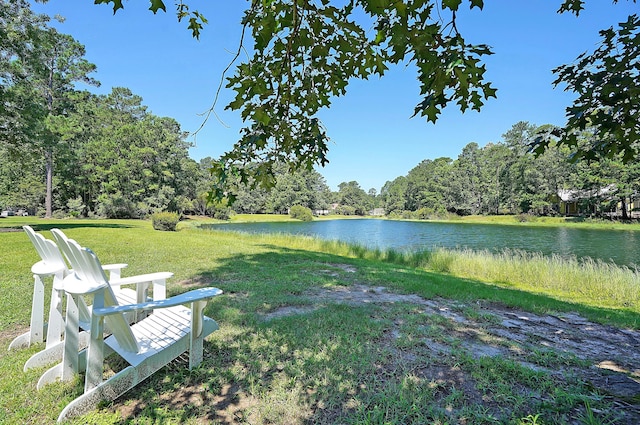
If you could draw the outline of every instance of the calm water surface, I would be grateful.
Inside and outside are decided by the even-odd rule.
[[[288,233],[314,236],[326,239],[358,243],[373,248],[391,248],[401,251],[414,251],[431,249],[436,247],[453,248],[469,248],[475,250],[485,249],[496,252],[508,249],[513,249],[567,256],[588,257],[610,261],[623,265],[640,265],[640,232],[617,230],[603,230],[549,227],[536,227],[455,223],[414,222],[368,219],[350,219],[307,222],[224,224],[212,225],[211,228],[254,233]]]

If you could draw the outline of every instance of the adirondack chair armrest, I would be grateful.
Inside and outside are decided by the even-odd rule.
[[[125,268],[129,265],[126,263],[116,263],[112,264],[102,265],[102,267],[105,271],[109,271],[117,269],[119,270],[123,268]]]
[[[112,287],[116,287],[124,285],[137,285],[144,284],[149,282],[153,284],[153,300],[166,299],[166,280],[173,276],[173,272],[157,272],[148,274],[127,277],[123,278],[113,278],[108,281]],[[141,298],[139,301],[143,301]]]
[[[92,314],[96,316],[106,316],[119,313],[125,313],[134,311],[149,310],[164,308],[187,304],[208,299],[221,294],[223,291],[217,288],[210,287],[198,289],[166,299],[135,304],[113,306],[93,309]]]
[[[140,275],[132,276],[110,280],[109,282],[111,286],[119,286],[123,285],[145,283],[150,282],[163,281],[172,277],[174,273],[170,272],[157,272],[155,273],[146,274]]]
[[[102,269],[109,272],[109,279],[111,280],[120,279],[122,269],[127,267],[129,265],[126,263],[114,263],[116,264],[112,264],[102,265]]]

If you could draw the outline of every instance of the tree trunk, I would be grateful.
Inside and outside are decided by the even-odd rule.
[[[628,220],[629,218],[627,211],[626,197],[622,197],[620,198],[621,204],[622,216],[622,220]]]
[[[52,218],[52,211],[53,163],[53,147],[49,146],[45,150],[46,191],[45,200],[45,218]],[[54,67],[55,63],[53,58],[50,63],[48,85],[47,83],[48,90],[46,94],[47,107],[49,116],[51,116],[53,112],[53,94],[54,72]]]
[[[51,148],[47,148],[45,152],[45,156],[46,184],[45,209],[45,218],[52,218],[52,191],[53,169],[53,153]]]

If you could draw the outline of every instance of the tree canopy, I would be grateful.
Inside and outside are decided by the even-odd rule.
[[[345,94],[350,80],[354,78],[365,79],[372,75],[382,76],[390,65],[412,61],[417,67],[422,100],[414,107],[414,113],[435,122],[442,109],[450,103],[456,103],[461,110],[480,109],[486,99],[495,96],[496,90],[484,77],[485,69],[481,62],[482,57],[492,53],[488,46],[468,44],[456,27],[456,13],[462,4],[461,0],[445,1],[440,4],[433,1],[354,0],[345,2],[329,1],[287,1],[263,0],[251,2],[242,19],[243,35],[238,52],[250,41],[251,58],[237,65],[227,84],[236,94],[227,108],[239,111],[246,124],[239,141],[214,165],[213,170],[222,184],[233,173],[246,183],[251,176],[257,184],[272,185],[274,181],[273,166],[282,162],[294,170],[327,164],[328,133],[317,117],[318,110],[330,106],[333,99]],[[155,12],[167,9],[162,1],[152,0],[150,9]],[[124,6],[119,0],[100,0],[99,3],[112,3],[115,12]],[[248,175],[245,163],[258,162],[258,168]],[[179,20],[187,5],[180,1],[176,7]],[[470,0],[471,8],[482,8],[483,0]],[[222,196],[222,187],[217,187],[217,195]],[[198,37],[200,28],[192,33]]]

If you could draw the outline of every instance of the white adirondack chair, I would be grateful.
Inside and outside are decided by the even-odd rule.
[[[172,277],[174,273],[166,272],[160,272],[121,278],[121,269],[127,266],[126,264],[111,264],[102,266],[102,270],[109,271],[109,280],[117,289],[114,293],[119,304],[132,304],[149,300],[147,295],[149,284],[153,283],[153,299],[166,299],[166,279]],[[64,328],[64,320],[62,320],[62,304],[63,284],[61,280],[56,285],[56,329],[58,333],[56,338],[47,339],[47,343],[44,349],[30,357],[24,365],[25,371],[31,368],[44,366],[56,362],[60,362],[63,357],[64,345],[61,339],[61,332]],[[73,269],[79,267],[69,248],[70,245],[80,247],[74,239],[69,239],[60,229],[52,229],[52,233],[58,245],[51,241],[46,242],[50,249],[57,251],[57,258],[61,259],[64,255]],[[78,298],[76,307],[79,313],[78,325],[83,331],[78,334],[78,339],[80,346],[85,347],[88,343],[88,332],[90,325],[90,306],[87,306],[83,298]],[[135,322],[139,318],[135,312],[127,315],[128,322]],[[71,272],[62,259],[65,269],[62,276],[68,276]],[[45,240],[42,236],[37,234],[29,228],[36,238]],[[126,288],[122,285],[135,285],[136,289]]]
[[[29,331],[15,338],[9,345],[9,350],[28,347],[33,344],[46,341],[46,348],[48,349],[60,343],[64,326],[62,311],[62,301],[63,291],[62,284],[63,278],[69,274],[69,270],[60,251],[54,242],[37,233],[29,226],[22,226],[34,246],[41,260],[32,266],[31,270],[34,278],[34,287]],[[48,320],[44,322],[45,312],[44,304],[45,296],[45,286],[44,279],[52,276],[53,280]],[[110,279],[116,279],[120,278],[120,270],[128,265],[125,264],[104,265],[106,270],[110,270]],[[25,370],[29,367],[25,366]]]
[[[38,388],[58,377],[64,381],[72,379],[86,365],[84,393],[65,407],[59,416],[58,421],[85,413],[95,408],[100,401],[115,399],[185,352],[189,351],[189,368],[196,367],[203,359],[203,339],[218,328],[218,323],[202,314],[208,299],[223,293],[218,288],[203,288],[167,299],[127,305],[119,305],[97,257],[90,249],[69,245],[70,250],[78,262],[78,266],[73,273],[64,279],[64,287],[70,301],[66,311],[65,346],[63,362],[45,373],[38,383]],[[78,310],[76,306],[80,297],[93,296],[89,345],[87,350],[78,351]],[[103,375],[103,364],[105,356],[114,351],[130,365],[104,381]],[[124,316],[127,312],[154,311],[136,324],[130,325]],[[113,334],[104,340],[105,322]]]
[[[34,232],[32,228],[28,226],[23,227],[39,255],[41,260],[33,265],[31,269],[34,279],[34,285],[30,325],[29,331],[15,338],[9,345],[9,350],[28,347],[32,344],[43,342],[47,331],[46,341],[49,346],[59,341],[63,330],[62,305],[62,282],[68,271],[62,256],[53,242]],[[52,276],[53,280],[48,323],[44,322],[45,311],[44,307],[45,295],[45,285],[43,279]]]

